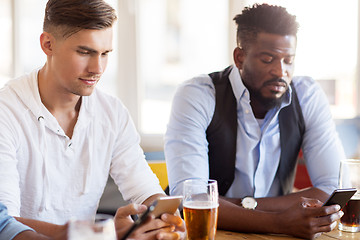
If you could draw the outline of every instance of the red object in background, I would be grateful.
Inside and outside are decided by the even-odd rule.
[[[312,185],[309,175],[306,168],[306,165],[302,164],[298,164],[295,178],[294,187],[298,189],[301,189],[311,187]]]
[[[305,164],[304,163],[303,154],[302,149],[301,149],[298,156],[298,161],[295,179],[294,186],[295,188],[300,189],[311,187],[312,187],[312,185],[307,169]]]

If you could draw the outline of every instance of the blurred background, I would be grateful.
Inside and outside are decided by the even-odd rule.
[[[117,11],[119,18],[115,28],[114,51],[110,57],[108,68],[98,86],[104,90],[119,97],[129,109],[142,139],[142,146],[145,151],[162,151],[164,134],[169,115],[172,97],[179,83],[198,74],[220,70],[232,63],[232,52],[236,44],[235,37],[235,22],[231,19],[245,7],[257,2],[265,2],[286,7],[290,13],[295,14],[300,24],[296,61],[296,75],[309,75],[316,79],[326,92],[335,118],[340,119],[354,118],[359,115],[359,87],[360,75],[358,59],[359,55],[359,6],[357,0],[338,1],[330,0],[255,1],[251,0],[107,0]],[[2,25],[2,36],[0,40],[0,86],[4,85],[8,80],[42,66],[46,59],[40,48],[39,43],[46,0],[0,0],[0,21]]]

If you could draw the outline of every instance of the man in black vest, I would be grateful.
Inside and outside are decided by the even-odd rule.
[[[321,233],[334,229],[336,222],[343,214],[338,205],[322,208],[322,203],[337,186],[340,161],[345,156],[336,132],[326,97],[316,82],[308,77],[293,77],[298,25],[295,16],[289,14],[285,8],[264,4],[246,8],[234,18],[238,26],[237,37],[237,46],[233,52],[234,64],[222,71],[196,77],[182,84],[178,89],[174,98],[170,120],[165,138],[165,150],[171,194],[182,194],[182,182],[190,178],[209,178],[217,180],[221,197],[219,211],[219,228],[236,231],[251,232],[282,233],[304,238],[313,238]],[[313,187],[296,193],[292,193],[296,166],[296,161],[300,148],[302,148]]]

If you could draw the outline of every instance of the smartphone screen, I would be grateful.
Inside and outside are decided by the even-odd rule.
[[[336,204],[340,205],[341,208],[343,208],[353,195],[356,193],[357,189],[355,188],[347,188],[345,189],[337,189],[332,193],[328,199],[323,205],[324,206],[328,206]]]
[[[183,198],[182,196],[167,196],[165,197],[160,197],[157,201],[155,208],[152,213],[156,219],[157,218],[158,218],[164,213],[174,214],[178,208]]]

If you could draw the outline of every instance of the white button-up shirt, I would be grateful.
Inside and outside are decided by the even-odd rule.
[[[127,110],[119,100],[96,89],[89,97],[83,97],[79,114],[71,139],[67,137],[54,116],[48,111],[41,101],[38,89],[37,77],[38,71],[34,71],[30,74],[9,82],[0,92],[0,201],[7,206],[10,215],[47,221],[58,224],[63,224],[73,217],[80,219],[90,219],[94,217],[101,196],[105,187],[109,173],[117,185],[125,200],[141,203],[149,197],[157,193],[163,193],[158,180],[149,167],[146,161],[142,150],[139,145],[140,140],[133,123]]]

